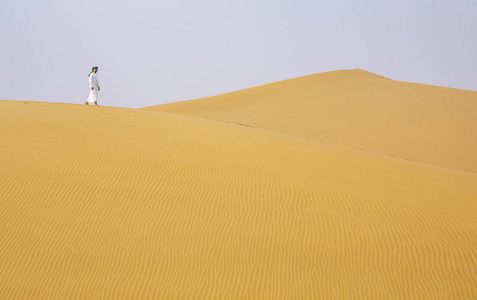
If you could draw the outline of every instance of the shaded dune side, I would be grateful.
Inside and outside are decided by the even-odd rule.
[[[56,104],[0,101],[0,299],[59,299],[179,298],[202,299],[225,298],[375,299],[379,298],[432,299],[471,299],[477,296],[477,219],[477,176],[331,146],[301,139],[223,123],[149,111]]]
[[[200,99],[173,103],[150,107],[145,109],[182,114],[249,126],[311,139],[428,164],[477,173],[477,101],[477,92],[395,81],[358,69],[323,73],[287,80],[226,94]]]

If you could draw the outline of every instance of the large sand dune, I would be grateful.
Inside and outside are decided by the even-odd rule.
[[[323,73],[274,83],[222,95],[190,101],[179,102],[151,107],[147,109],[183,114],[250,126],[377,153],[443,167],[477,173],[477,92],[395,81],[361,70],[357,69]]]
[[[0,299],[185,299],[384,299],[477,299],[477,174],[422,164],[289,135],[300,135],[299,124],[290,123],[290,131],[278,120],[270,126],[277,126],[279,133],[174,114],[153,111],[34,102],[0,101]],[[433,154],[428,162],[469,171],[464,164],[470,156],[465,147],[476,144],[474,130],[454,137],[456,143],[466,136],[475,138],[459,148],[455,159],[427,144],[420,147],[411,140],[398,151],[424,158],[426,151]],[[339,137],[334,132],[344,132],[346,125],[336,130],[330,125],[316,129],[303,127],[303,136],[334,130],[327,137]],[[420,115],[416,113],[413,125],[402,119],[406,133],[413,126],[422,134]],[[284,114],[272,107],[261,126],[272,120],[274,113],[279,120]],[[231,121],[233,108],[224,104],[223,119]],[[253,113],[243,109],[241,117],[255,120]],[[469,100],[456,98],[460,110]],[[444,110],[440,102],[428,114]],[[438,134],[423,139],[430,144]],[[369,140],[369,147],[378,145],[378,141]],[[368,80],[386,81],[370,75]],[[329,118],[325,122],[346,122]],[[313,114],[303,113],[304,121]]]

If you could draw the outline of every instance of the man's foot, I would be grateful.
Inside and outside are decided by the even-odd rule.
[[[95,102],[95,106],[100,106],[96,103],[98,102]]]
[[[87,102],[86,100],[85,105],[89,105],[88,100]]]

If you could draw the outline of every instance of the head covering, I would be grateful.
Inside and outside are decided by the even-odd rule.
[[[96,66],[94,66],[88,76],[88,78],[91,74],[92,72],[93,74],[94,69],[98,69],[98,67]]]

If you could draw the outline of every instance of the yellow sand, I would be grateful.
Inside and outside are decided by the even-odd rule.
[[[477,173],[477,92],[395,81],[362,70],[356,69],[323,73],[274,83],[222,95],[191,101],[180,102],[152,107],[148,109],[177,113],[240,124],[363,150],[443,167]]]
[[[477,174],[414,162],[350,148],[250,127],[155,111],[34,102],[0,101],[0,299],[347,299],[477,299]],[[458,164],[472,158],[473,152],[455,161],[433,148],[423,148],[409,140],[405,151],[420,149],[435,153],[439,162]],[[233,103],[224,104],[224,116],[233,111]],[[476,130],[462,134],[476,139]],[[274,107],[266,118],[273,119]],[[242,109],[242,116],[252,118]],[[305,115],[294,117],[305,120]]]

